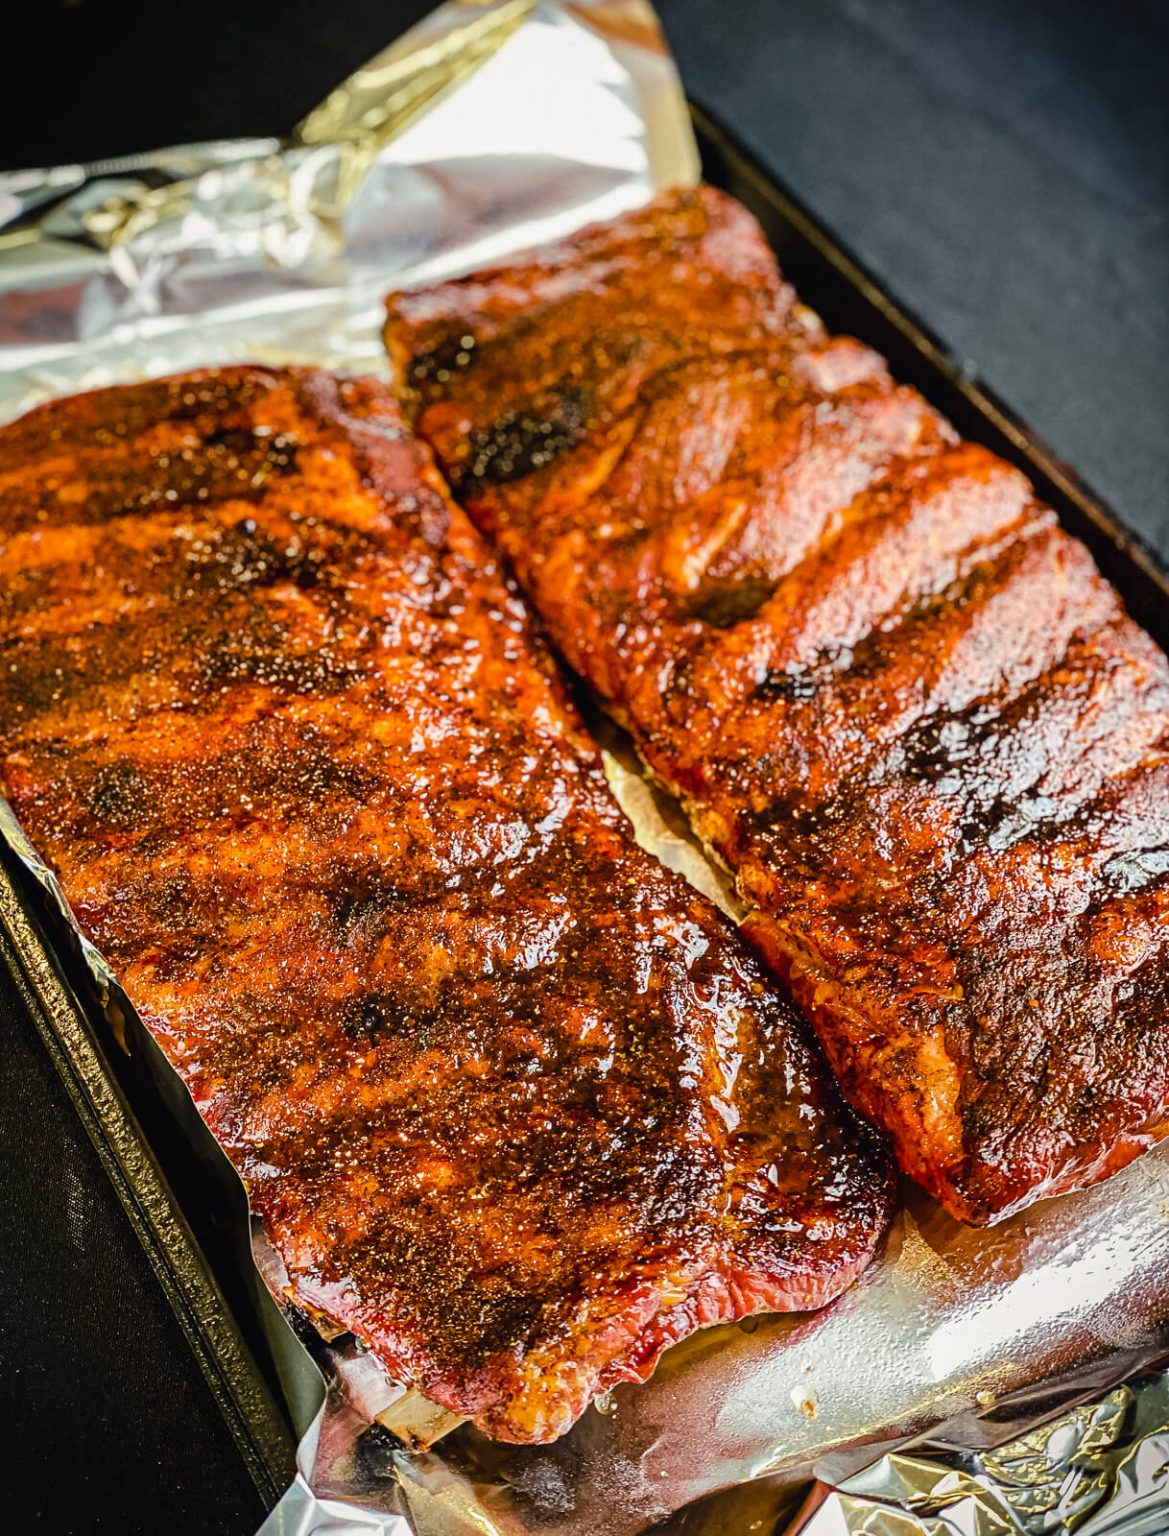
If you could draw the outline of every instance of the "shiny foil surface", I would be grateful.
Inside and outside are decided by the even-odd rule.
[[[649,1384],[616,1388],[553,1446],[508,1447],[461,1427],[425,1455],[408,1456],[368,1422],[400,1392],[348,1338],[318,1345],[329,1394],[301,1443],[298,1479],[264,1526],[265,1535],[628,1536],[651,1530],[683,1536],[770,1535],[791,1528],[818,1536],[1083,1532],[1087,1536],[1169,1532],[1169,1380],[1151,1370],[1169,1356],[1169,1146],[1094,1189],[1038,1206],[986,1232],[963,1228],[911,1187],[883,1255],[854,1289],[820,1315],[761,1318],[701,1333],[669,1351]],[[681,88],[651,9],[641,0],[451,0],[333,93],[289,138],[187,146],[114,162],[0,176],[0,418],[51,396],[101,384],[246,359],[385,371],[379,328],[384,292],[472,268],[643,202],[658,188],[696,178],[697,156]],[[647,784],[618,734],[607,729],[610,777],[644,844],[738,916],[725,879],[692,843],[678,810]],[[279,1262],[258,1233],[255,1259],[278,1302],[283,1291]],[[10,817],[0,817],[0,833],[35,867]],[[87,958],[109,990],[98,955]]]

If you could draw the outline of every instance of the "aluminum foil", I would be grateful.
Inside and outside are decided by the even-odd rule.
[[[818,1489],[791,1531],[802,1536],[1046,1536],[1059,1531],[1088,1536],[1165,1536],[1169,1519],[1169,1379],[1161,1374],[1119,1387],[1099,1401],[1083,1405],[994,1450],[977,1453],[919,1451],[889,1454],[833,1491]]]
[[[73,166],[0,177],[0,300],[0,416],[16,414],[35,400],[103,383],[232,361],[297,362],[385,371],[380,329],[383,296],[390,287],[450,275],[635,206],[661,186],[695,179],[697,160],[682,93],[652,12],[642,0],[554,3],[550,0],[453,0],[356,74],[304,121],[291,138],[196,145],[84,167]]]
[[[1168,1531],[1169,1381],[1158,1374],[1122,1386],[1169,1355],[1169,1146],[1092,1191],[1039,1206],[986,1233],[963,1228],[911,1188],[883,1255],[850,1293],[819,1315],[764,1318],[704,1332],[670,1351],[648,1385],[617,1388],[555,1446],[499,1446],[464,1426],[424,1456],[407,1457],[368,1421],[398,1391],[347,1338],[314,1349],[329,1386],[323,1409],[301,1391],[294,1413],[304,1431],[297,1481],[263,1527],[266,1536],[406,1536],[631,1536],[651,1529],[689,1536],[779,1532],[794,1518],[802,1531],[897,1536],[947,1533]],[[242,359],[384,370],[379,328],[383,292],[464,270],[636,205],[661,186],[694,179],[698,164],[680,85],[644,0],[452,0],[331,95],[288,139],[193,145],[117,161],[0,176],[0,417],[76,388]],[[610,732],[609,775],[643,842],[736,915],[725,881],[692,844],[677,809],[643,781],[627,748]],[[282,1294],[278,1262],[259,1237],[254,1256],[275,1298]],[[9,817],[0,833],[34,866]],[[87,959],[109,994],[116,985],[92,950]],[[796,1509],[814,1477],[817,1490],[802,1514]]]

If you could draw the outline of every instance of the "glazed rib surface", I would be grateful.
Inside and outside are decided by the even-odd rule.
[[[241,367],[58,401],[0,431],[0,773],[13,808],[237,1167],[291,1278],[294,1300],[366,1342],[392,1374],[500,1438],[541,1442],[562,1432],[600,1389],[648,1375],[663,1347],[699,1325],[761,1309],[815,1308],[844,1288],[869,1259],[890,1214],[889,1175],[751,954],[712,906],[640,850],[606,786],[600,762],[518,600],[380,384]]]
[[[1113,1172],[1166,1132],[1169,1101],[1169,665],[1017,470],[967,442],[857,341],[828,335],[783,281],[753,219],[721,193],[681,192],[512,267],[390,298],[387,340],[409,408],[465,507],[506,554],[562,652],[632,731],[648,764],[686,803],[697,831],[735,872],[755,939],[803,1004],[849,1097],[892,1135],[901,1164],[963,1219],[981,1222]]]

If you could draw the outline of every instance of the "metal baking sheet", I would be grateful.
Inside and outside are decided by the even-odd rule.
[[[742,201],[760,222],[802,301],[821,314],[830,329],[855,335],[885,356],[895,377],[918,388],[967,438],[978,441],[1020,467],[1068,529],[1088,545],[1106,577],[1119,589],[1134,617],[1165,647],[1169,647],[1169,572],[1164,562],[986,385],[977,379],[899,298],[891,294],[846,250],[786,186],[762,165],[730,130],[697,104],[690,106],[704,177]]]
[[[105,166],[26,174],[11,191],[25,216],[1,236],[0,342],[0,412],[85,385],[243,357],[382,368],[378,303],[385,288],[456,271],[635,203],[696,171],[695,140],[707,178],[737,195],[758,215],[805,302],[877,348],[963,431],[1020,464],[1164,644],[1169,613],[1165,575],[1115,518],[834,243],[829,235],[713,121],[693,107],[688,128],[677,81],[647,7],[638,0],[489,0],[447,5],[331,97],[289,140],[193,146]],[[671,1351],[649,1385],[618,1388],[554,1447],[506,1448],[463,1428],[427,1457],[404,1458],[334,1391],[314,1417],[320,1386],[252,1265],[237,1184],[235,1217],[223,1181],[235,1178],[157,1050],[108,976],[103,999],[118,1076],[211,1258],[229,1307],[301,1434],[298,1481],[272,1517],[271,1532],[401,1531],[404,1507],[420,1533],[594,1533],[775,1531],[814,1474],[838,1485],[927,1432],[931,1455],[979,1455],[1077,1403],[1097,1400],[1164,1354],[1169,1313],[1169,1149],[1161,1148],[1098,1189],[1037,1207],[989,1233],[964,1230],[912,1188],[883,1258],[851,1293],[817,1317],[764,1318],[702,1334]],[[646,843],[707,881],[675,813],[625,766],[614,777]],[[353,1367],[349,1344],[315,1347],[334,1384]]]
[[[280,1400],[283,1395],[251,1347],[234,1309],[227,1302],[219,1277],[230,1272],[230,1266],[213,1267],[169,1185],[111,1059],[109,1031],[93,1027],[104,1011],[85,970],[68,960],[69,938],[63,931],[50,943],[25,869],[5,851],[0,861],[0,963],[42,1040],[172,1308],[264,1502],[274,1504],[294,1474],[296,1435]],[[237,1222],[247,1221],[244,1203],[235,1190],[234,1213]],[[141,1107],[148,1100],[141,1088],[132,1098]],[[205,1198],[188,1207],[206,1210]]]

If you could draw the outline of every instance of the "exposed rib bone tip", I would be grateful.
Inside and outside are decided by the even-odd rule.
[[[376,1415],[376,1421],[408,1451],[415,1453],[425,1452],[441,1439],[469,1420],[465,1417],[444,1408],[428,1399],[419,1391],[409,1390]]]

